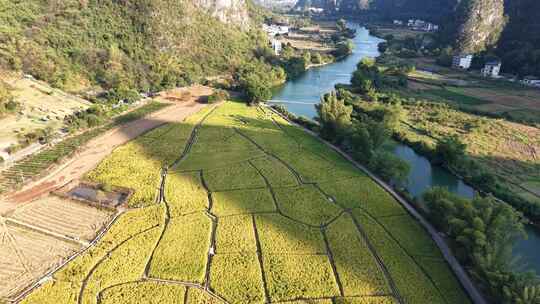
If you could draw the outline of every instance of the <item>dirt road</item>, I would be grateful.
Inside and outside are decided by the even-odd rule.
[[[46,194],[55,189],[69,182],[80,178],[95,167],[117,147],[123,144],[147,131],[169,122],[178,122],[183,120],[188,116],[200,110],[205,104],[196,102],[202,96],[207,96],[212,93],[211,88],[200,86],[195,86],[185,89],[177,89],[161,94],[158,100],[172,103],[172,105],[141,119],[122,125],[107,132],[90,141],[76,154],[48,175],[41,179],[27,185],[21,190],[9,193],[0,198],[0,215],[3,215],[27,202]]]

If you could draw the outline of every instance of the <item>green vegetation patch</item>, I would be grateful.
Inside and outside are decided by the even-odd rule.
[[[265,158],[256,159],[251,161],[252,163],[268,181],[270,185],[274,187],[278,187],[298,185],[298,181],[291,171],[282,163],[274,158],[269,157]]]
[[[221,168],[238,164],[248,160],[263,157],[265,156],[263,152],[259,150],[240,150],[238,151],[232,151],[216,153],[208,153],[204,152],[198,153],[189,153],[187,157],[178,165],[178,168],[182,170],[198,170],[202,169],[204,170]]]
[[[322,190],[327,194],[333,197],[338,205],[348,209],[355,208],[360,208],[364,209],[372,215],[376,217],[402,214],[406,214],[402,206],[388,193],[381,188],[372,180],[369,177],[365,176],[318,184]]]
[[[451,270],[444,260],[420,257],[419,260],[421,266],[427,274],[431,277],[438,289],[442,291],[442,295],[448,303],[461,303],[465,304],[470,303],[469,298]]]
[[[276,198],[278,202],[279,208],[283,213],[299,221],[301,221],[311,225],[318,226],[325,224],[340,213],[341,209],[330,201],[313,185],[304,185],[294,188],[286,188],[276,189]]]
[[[439,291],[416,263],[414,259],[403,250],[380,225],[370,218],[361,210],[356,209],[352,212],[368,236],[376,251],[384,263],[404,300],[408,303],[445,303]]]
[[[230,303],[260,303],[264,302],[264,288],[258,259],[255,253],[248,254],[244,253],[238,254],[217,255],[213,257],[210,271],[210,281],[213,289]]]
[[[220,191],[251,188],[260,187],[265,187],[266,185],[264,180],[255,168],[248,162],[242,162],[229,166],[211,170],[205,170],[203,175],[208,186],[211,191]]]
[[[352,219],[349,215],[345,214],[330,225],[327,229],[327,238],[334,261],[343,289],[345,296],[359,296],[389,294],[390,290],[389,286],[381,269],[378,267],[377,262],[363,239],[362,240]]]
[[[108,253],[105,259],[101,260],[88,278],[86,286],[82,290],[81,299],[83,304],[96,303],[97,296],[100,291],[108,287],[122,283],[133,281],[139,279],[143,275],[146,265],[147,258],[151,252],[154,245],[160,235],[160,230],[156,228],[135,236]]]
[[[201,182],[199,172],[190,172],[184,173],[172,170],[170,170],[167,175],[165,185],[165,197],[169,208],[170,216],[173,217],[180,216],[198,211],[204,211],[209,205],[207,193]]]
[[[171,304],[184,303],[185,287],[180,285],[175,285],[156,282],[151,282],[147,281],[143,282],[129,283],[116,286],[107,289],[101,293],[100,302],[106,304],[129,303],[156,303]]]
[[[437,89],[433,89],[424,91],[424,93],[436,96],[444,99],[448,101],[466,105],[478,105],[487,104],[491,101],[484,100],[479,98],[464,94],[462,91],[457,88],[447,87],[449,88]]]
[[[212,193],[213,203],[214,201],[212,212],[218,216],[223,216],[236,215],[260,212],[272,212],[276,211],[274,202],[271,194],[268,189],[251,189],[249,190],[241,190],[222,192],[216,192]]]
[[[216,238],[216,252],[219,253],[246,252],[254,252],[257,250],[252,216],[248,215],[241,216],[222,217],[218,219]]]
[[[339,290],[329,261],[327,255],[264,255],[263,262],[267,280],[269,294],[272,301],[281,301],[292,300],[298,298],[316,298],[338,296]]]
[[[204,213],[195,213],[197,214],[188,215],[171,219],[164,234],[155,251],[150,266],[149,275],[156,278],[176,280],[202,283],[204,279],[205,271],[210,243],[210,238],[212,226],[211,221]]]
[[[405,214],[406,215],[385,217],[378,219],[381,223],[408,253],[412,255],[417,255],[441,258],[443,258],[438,248],[434,242],[422,226],[409,215]]]
[[[264,254],[310,254],[325,253],[326,249],[320,229],[316,228],[312,228],[304,224],[299,223],[286,218],[278,214],[256,215],[256,224],[259,237],[261,244],[261,248]]]

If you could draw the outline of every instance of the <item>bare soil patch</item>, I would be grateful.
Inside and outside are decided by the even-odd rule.
[[[6,223],[2,220],[0,227],[1,242],[0,251],[0,282],[0,298],[11,296],[19,292],[34,281],[38,279],[52,267],[60,263],[68,256],[74,253],[80,249],[80,245],[58,239],[54,237],[29,229]]]

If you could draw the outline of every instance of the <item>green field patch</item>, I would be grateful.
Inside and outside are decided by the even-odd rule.
[[[264,254],[308,254],[325,253],[326,249],[322,235],[318,228],[312,228],[306,225],[288,219],[278,214],[256,215],[256,224],[259,237],[261,244],[261,248]]]
[[[244,150],[255,150],[257,149],[255,145],[246,139],[231,128],[225,128],[221,126],[218,127],[214,126],[204,126],[199,129],[198,135],[196,139],[195,144],[192,148],[192,153],[211,153],[228,152]]]
[[[197,214],[188,215],[171,219],[164,234],[155,251],[150,265],[149,276],[157,278],[202,283],[204,279],[207,256],[210,244],[211,226],[211,220],[203,213],[195,213]]]
[[[409,215],[405,213],[405,215],[379,218],[380,222],[409,254],[414,255],[419,255],[439,258],[443,258],[437,246],[425,230],[420,224]]]
[[[400,303],[393,297],[389,296],[369,296],[365,297],[354,297],[336,298],[335,304],[396,304]],[[456,304],[458,303],[457,301]]]
[[[342,285],[345,296],[359,296],[389,294],[391,292],[382,270],[378,267],[377,262],[365,242],[360,236],[352,219],[349,215],[345,214],[326,228],[328,241],[334,260],[335,265]]]
[[[457,88],[448,87],[444,89],[434,89],[426,90],[422,93],[432,95],[437,97],[442,98],[448,101],[460,104],[469,105],[479,105],[491,103],[492,102],[472,96],[464,94],[461,90]]]
[[[208,153],[204,152],[196,153],[189,153],[187,157],[178,165],[178,169],[183,170],[196,170],[205,169],[203,170],[222,168],[235,165],[246,161],[252,159],[263,157],[265,156],[263,152],[259,150],[241,150],[237,151],[232,151],[216,153]]]
[[[384,229],[383,227],[370,218],[362,211],[358,209],[353,210],[354,215],[368,236],[376,251],[384,263],[404,300],[408,303],[446,303],[440,294],[438,290],[422,270],[408,254],[391,237]]]
[[[276,211],[274,202],[271,194],[268,189],[251,189],[249,190],[241,190],[222,192],[213,192],[212,196],[214,204],[212,210],[213,213],[220,217],[225,216],[246,214],[260,212],[272,212]]]
[[[185,287],[180,285],[174,285],[156,282],[146,282],[139,282],[120,285],[109,288],[102,293],[100,299],[101,299],[100,303],[108,304],[129,303],[154,303],[173,304],[184,303]]]
[[[461,303],[466,304],[471,303],[467,295],[461,285],[460,285],[452,271],[444,260],[420,257],[419,260],[421,266],[424,270],[432,279],[439,290],[441,290],[443,297],[446,299],[447,303]]]
[[[170,170],[167,175],[165,185],[165,197],[169,207],[170,216],[173,217],[179,216],[198,211],[204,211],[209,205],[207,193],[201,182],[199,172],[190,172],[184,173],[172,170]]]
[[[375,217],[392,215],[407,214],[402,206],[388,193],[381,188],[372,180],[368,176],[335,181],[318,184],[324,192],[334,198],[337,204],[349,209],[354,208],[361,208],[365,210]]]
[[[107,256],[90,275],[86,285],[82,292],[81,301],[84,304],[97,303],[97,296],[100,291],[108,287],[118,284],[136,280],[142,277],[145,269],[147,258],[151,252],[154,245],[161,233],[159,229],[154,229],[135,236],[124,243],[113,251],[109,252]]]
[[[216,238],[216,252],[218,253],[248,252],[254,252],[257,250],[254,230],[252,216],[248,215],[238,216],[222,217],[218,219]]]
[[[288,162],[293,169],[300,174],[305,182],[321,182],[358,176],[360,175],[357,169],[348,164],[342,163],[331,162],[320,156],[318,154],[326,153],[331,150],[320,143],[318,145],[318,153],[315,154],[311,151],[305,149],[301,149],[297,151],[281,153],[277,153],[277,156]]]
[[[313,185],[303,185],[295,188],[286,188],[276,189],[276,197],[280,211],[294,219],[316,226],[323,225],[335,217],[341,212],[340,208],[331,202]]]
[[[213,257],[210,272],[210,280],[212,289],[215,291],[230,303],[264,303],[264,289],[261,273],[257,256],[254,252],[250,254],[244,253],[238,254],[217,255]]]
[[[314,298],[338,296],[339,292],[337,284],[329,261],[327,255],[264,255],[263,262],[268,286],[268,290],[271,301],[282,301],[291,300],[299,298]]]
[[[269,157],[265,158],[256,159],[251,161],[252,163],[268,181],[271,186],[276,187],[291,186],[298,185],[298,181],[289,168],[279,161],[274,158]]]
[[[266,185],[264,180],[255,168],[248,162],[242,162],[233,165],[211,170],[206,170],[203,172],[204,178],[208,186],[211,191],[222,191],[240,189],[260,187],[265,187]]]

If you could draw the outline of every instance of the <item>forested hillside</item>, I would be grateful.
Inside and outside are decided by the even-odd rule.
[[[79,91],[96,84],[120,94],[136,90],[154,90],[191,82],[203,76],[219,74],[234,68],[251,57],[253,48],[263,41],[250,24],[256,8],[243,0],[228,1],[204,0],[191,1],[163,0],[118,1],[110,0],[56,0],[52,1],[38,0],[15,1],[9,0],[0,0],[0,68],[20,70],[66,90]]]
[[[536,0],[507,0],[505,6],[505,10],[510,20],[504,30],[496,52],[503,59],[503,69],[508,72],[517,73],[524,75],[536,75],[540,77],[540,1]]]

